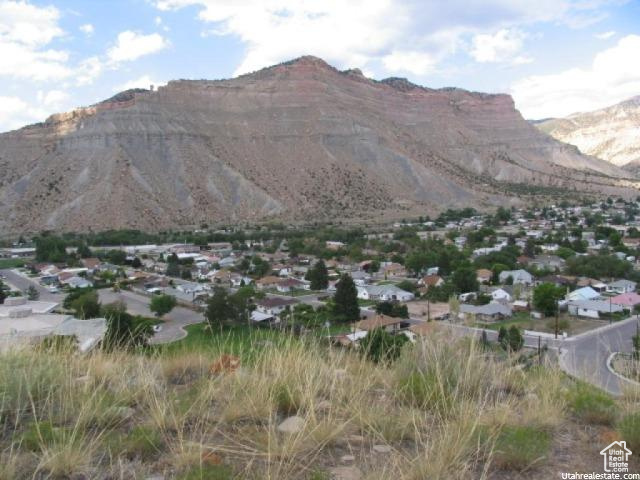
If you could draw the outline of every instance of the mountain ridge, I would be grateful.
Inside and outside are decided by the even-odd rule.
[[[630,197],[637,193],[637,184],[623,171],[542,134],[521,117],[509,95],[477,93],[455,88],[433,90],[398,78],[371,81],[355,69],[339,71],[322,60],[307,56],[227,80],[174,80],[156,90],[124,91],[98,104],[51,116],[44,122],[0,135],[0,167],[5,173],[0,179],[0,227],[8,231],[79,230],[117,228],[165,229],[208,223],[269,220],[374,222],[390,220],[462,206],[487,208],[562,195],[614,195]]]
[[[575,113],[563,118],[555,118],[540,122],[536,124],[539,129],[559,140],[577,147],[582,152],[609,162],[634,174],[640,173],[640,95],[629,98],[611,106],[588,112]]]

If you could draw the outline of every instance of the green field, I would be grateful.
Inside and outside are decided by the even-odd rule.
[[[2,258],[4,259],[0,259],[0,269],[10,269],[23,267],[25,263],[25,259],[15,258]]]

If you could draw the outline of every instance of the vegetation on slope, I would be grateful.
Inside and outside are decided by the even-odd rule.
[[[177,479],[326,479],[337,466],[361,472],[368,479],[505,478],[521,471],[524,477],[547,478],[561,470],[599,469],[600,459],[584,451],[608,438],[618,438],[619,432],[633,431],[640,406],[640,397],[615,401],[572,382],[556,370],[483,349],[465,339],[444,341],[436,336],[413,346],[406,344],[395,363],[372,363],[361,355],[298,338],[276,342],[234,343],[235,357],[219,357],[226,347],[192,350],[162,349],[149,353],[99,352],[83,357],[51,345],[48,349],[0,354],[0,479],[43,478],[146,478],[154,474]],[[283,420],[299,416],[298,425],[289,434],[279,430]]]

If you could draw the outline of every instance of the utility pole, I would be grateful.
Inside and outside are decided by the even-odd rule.
[[[558,337],[559,323],[559,302],[560,301],[556,300],[556,306],[555,329],[555,339],[559,338]]]
[[[430,312],[430,301],[428,297],[427,300],[427,321],[429,322],[431,321]]]

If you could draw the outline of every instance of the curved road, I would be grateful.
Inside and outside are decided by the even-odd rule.
[[[622,321],[618,322],[611,325],[567,339],[561,347],[560,366],[568,373],[599,387],[613,395],[621,395],[625,387],[632,387],[631,383],[622,380],[608,369],[607,363],[609,356],[615,352],[631,352],[633,348],[632,337],[636,334],[640,320],[635,316]]]
[[[161,331],[156,333],[150,341],[151,344],[157,344],[168,343],[182,339],[187,335],[184,327],[190,325],[203,322],[204,318],[202,313],[194,311],[184,307],[176,306],[169,314],[165,315]],[[110,303],[117,301],[123,301],[127,306],[127,310],[134,315],[141,315],[149,317],[153,317],[154,314],[149,310],[150,299],[143,295],[128,291],[113,292],[111,289],[103,289],[99,291],[100,300],[103,304]]]

